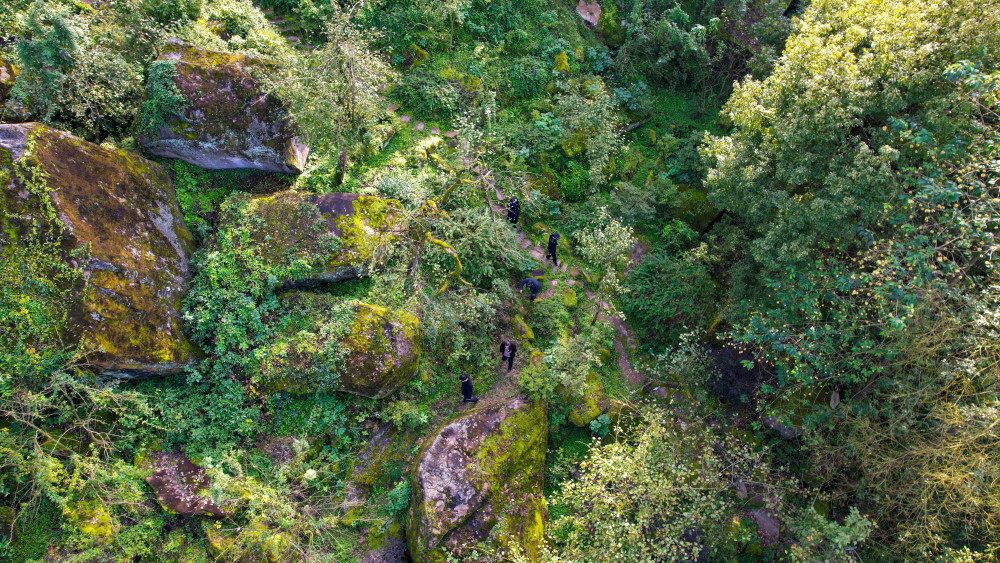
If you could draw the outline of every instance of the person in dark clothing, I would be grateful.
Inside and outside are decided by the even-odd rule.
[[[522,281],[520,285],[520,292],[523,293],[524,288],[528,286],[531,295],[530,299],[532,303],[533,303],[540,289],[540,285],[537,279],[529,276]]]
[[[556,256],[558,241],[560,237],[559,233],[553,233],[549,238],[548,242],[547,249],[548,254],[544,255],[547,260],[550,256],[557,267],[558,267],[558,261]]]
[[[516,343],[506,341],[501,344],[500,351],[502,360],[506,358],[508,365],[507,373],[511,371],[517,349]]]
[[[474,391],[472,381],[466,373],[460,376],[461,386],[461,390],[463,397],[462,402],[469,402],[478,403],[479,398],[473,396]]]
[[[520,211],[519,202],[516,196],[512,196],[512,197],[508,205],[507,217],[510,223],[517,224]]]

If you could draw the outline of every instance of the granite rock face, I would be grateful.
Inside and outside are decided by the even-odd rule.
[[[244,168],[287,173],[301,173],[310,149],[298,139],[286,111],[279,101],[263,92],[256,76],[269,70],[272,63],[252,56],[204,50],[178,42],[167,42],[160,60],[176,61],[175,85],[187,100],[187,106],[181,113],[172,117],[154,134],[139,139],[145,149],[155,155],[177,158],[206,169]]]
[[[413,491],[407,528],[407,542],[411,559],[416,563],[446,561],[447,553],[493,536],[500,550],[518,550],[533,559],[537,558],[547,513],[542,491],[548,424],[545,408],[521,397],[507,402],[478,408],[445,424],[429,437],[413,470]]]
[[[0,246],[19,244],[19,239],[38,227],[61,229],[64,245],[81,253],[67,258],[83,269],[87,283],[74,294],[76,302],[69,314],[70,338],[82,344],[89,365],[102,374],[129,378],[165,375],[181,371],[199,358],[201,353],[185,336],[182,329],[181,302],[189,281],[189,263],[192,252],[192,238],[186,228],[168,172],[159,165],[126,151],[105,148],[39,124],[0,125],[0,225]],[[25,184],[29,176],[35,185],[44,176],[44,188]]]

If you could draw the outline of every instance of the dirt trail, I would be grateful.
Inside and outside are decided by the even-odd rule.
[[[646,382],[646,378],[632,367],[628,355],[630,350],[637,349],[634,334],[629,326],[618,317],[606,315],[602,313],[599,318],[610,322],[615,328],[616,336],[613,344],[618,356],[618,363],[620,371],[626,378],[631,386],[640,387]],[[483,398],[489,397],[490,402],[498,399],[502,400],[507,397],[505,389],[516,394],[518,369],[516,361],[514,371],[500,378],[491,390],[484,394]],[[556,274],[557,268],[554,264],[547,264],[544,258],[544,249],[537,245],[528,250],[534,244],[524,233],[516,223],[514,227],[519,239],[522,251],[526,251],[534,258],[542,262],[542,268],[550,269],[552,274]],[[497,200],[488,202],[493,212],[506,220],[506,198],[501,188],[493,185]],[[630,269],[637,266],[649,249],[638,241],[630,252]],[[545,280],[543,290],[538,296],[538,300],[554,296],[561,288],[559,283],[553,284],[554,280]],[[585,290],[585,294],[588,299],[595,300],[597,296],[590,290]],[[606,302],[600,301],[601,308],[605,310],[611,309]],[[574,279],[578,276],[573,273],[574,285],[581,283]],[[562,271],[566,272],[566,265],[561,263]],[[510,374],[515,377],[505,377]]]

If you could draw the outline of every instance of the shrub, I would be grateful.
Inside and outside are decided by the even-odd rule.
[[[628,290],[623,299],[623,306],[631,321],[642,330],[646,339],[660,346],[673,345],[686,327],[693,330],[704,329],[712,319],[718,302],[718,296],[707,267],[693,252],[677,255],[664,251],[658,251],[645,257],[641,265],[629,274],[626,283]]]
[[[575,161],[570,161],[567,165],[566,173],[560,177],[560,190],[563,197],[564,201],[571,203],[577,203],[585,200],[591,184],[591,178],[589,172],[585,168]]]
[[[406,74],[393,89],[393,95],[404,106],[411,109],[418,115],[441,120],[448,120],[458,114],[465,104],[463,97],[457,87],[449,81],[435,74],[423,73]]]
[[[146,15],[150,16],[160,23],[167,25],[187,21],[195,21],[200,17],[203,3],[203,0],[142,0],[142,9]]]
[[[146,86],[146,98],[138,110],[137,121],[137,134],[142,135],[153,135],[164,125],[168,117],[183,112],[188,104],[186,97],[181,93],[174,82],[173,78],[176,72],[176,61],[155,61],[148,67]]]

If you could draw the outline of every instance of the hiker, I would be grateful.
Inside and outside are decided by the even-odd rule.
[[[517,224],[520,211],[519,202],[516,196],[512,196],[512,197],[508,205],[507,217],[509,222],[513,224]]]
[[[472,383],[467,373],[460,376],[461,386],[461,390],[463,397],[462,403],[469,402],[478,403],[479,399],[480,398],[472,396],[474,392]]]
[[[550,256],[551,257],[556,267],[558,267],[558,261],[556,256],[558,241],[560,237],[559,233],[554,233],[549,237],[547,249],[548,253],[544,256],[547,260]]]
[[[500,351],[502,360],[506,359],[508,363],[507,373],[511,371],[517,349],[516,343],[506,341],[501,344]]]
[[[529,276],[522,281],[520,285],[520,292],[523,293],[524,288],[528,287],[530,291],[530,301],[533,303],[540,289],[540,284],[538,280],[533,277]]]

